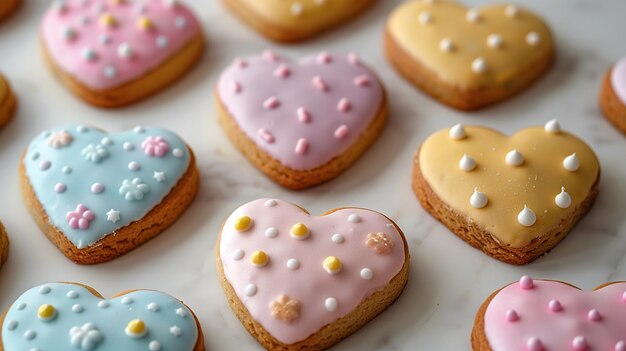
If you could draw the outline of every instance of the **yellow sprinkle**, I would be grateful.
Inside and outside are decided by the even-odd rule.
[[[298,224],[293,225],[290,231],[291,235],[295,238],[300,240],[304,240],[305,239],[309,236],[310,232],[306,225],[305,225],[301,223],[296,223]]]
[[[125,331],[127,335],[134,337],[141,337],[145,336],[147,332],[147,328],[145,324],[142,320],[138,319],[137,319],[130,321],[127,326]]]
[[[104,26],[109,27],[116,25],[116,19],[109,13],[105,13],[101,15],[99,20],[100,24]]]
[[[150,18],[149,18],[145,16],[141,16],[137,21],[137,25],[140,29],[144,30],[148,30],[152,28],[153,27],[153,23]]]
[[[251,263],[256,266],[258,267],[262,267],[266,265],[267,264],[269,260],[269,256],[263,251],[259,250],[252,252],[251,259]]]
[[[235,230],[239,231],[241,232],[246,231],[251,228],[253,222],[251,218],[247,216],[244,215],[236,219],[234,225]]]
[[[323,261],[323,266],[326,271],[331,274],[335,274],[340,272],[342,268],[342,264],[340,260],[337,257],[333,256],[329,256]]]
[[[56,314],[56,310],[53,305],[48,304],[44,304],[39,307],[38,312],[38,317],[43,320],[49,320],[53,318]]]

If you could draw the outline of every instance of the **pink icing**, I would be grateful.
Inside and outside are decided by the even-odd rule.
[[[492,350],[580,350],[618,350],[626,341],[626,303],[621,299],[626,290],[626,283],[615,283],[593,292],[585,292],[559,282],[535,280],[532,289],[523,289],[519,281],[504,288],[492,299],[485,313],[485,334]],[[510,321],[507,317],[510,310],[515,310],[518,316],[518,320]],[[530,346],[538,340],[540,348]],[[554,309],[557,303],[559,308]]]
[[[316,217],[308,215],[295,205],[276,199],[272,206],[265,206],[267,199],[260,199],[241,206],[227,220],[222,231],[219,251],[225,275],[253,319],[260,323],[270,334],[283,343],[290,344],[303,340],[323,327],[351,311],[365,298],[387,285],[403,266],[405,257],[403,241],[400,234],[386,217],[374,211],[352,208],[342,209],[325,216]],[[291,323],[287,323],[272,316],[270,304],[282,294],[301,303],[300,317]],[[368,233],[385,232],[393,244],[390,254],[378,254],[366,245]],[[254,267],[250,262],[251,252],[261,249],[269,255],[269,263],[263,268]],[[321,263],[330,255],[341,259],[342,267],[338,274],[328,274]],[[310,230],[310,236],[304,240],[298,240],[291,237],[290,230],[295,223],[304,223]],[[234,228],[234,221],[245,214],[253,219],[253,225],[247,232],[237,232]],[[331,312],[325,306],[326,298],[333,298],[338,302],[336,310]],[[292,270],[287,267],[287,261],[293,258],[299,261],[299,268]],[[258,287],[254,296],[245,295],[246,288],[251,283]],[[374,273],[370,280],[361,277],[362,268],[368,268]],[[348,222],[349,214],[356,214],[362,218],[360,222]],[[265,233],[270,228],[275,228],[278,234],[269,238]],[[335,242],[330,238],[337,233],[343,235],[343,241]],[[237,255],[242,249],[244,254],[243,258]]]
[[[626,58],[623,58],[616,63],[612,69],[611,74],[611,82],[613,89],[618,97],[625,106],[626,104]]]
[[[122,85],[139,77],[158,66],[184,47],[201,29],[191,12],[181,4],[168,5],[165,0],[150,0],[143,2],[127,1],[118,5],[106,0],[65,0],[65,4],[60,10],[54,5],[44,15],[41,26],[41,34],[49,53],[58,66],[83,84],[95,90],[105,90]],[[99,20],[102,13],[109,13],[116,19],[116,25],[109,28],[102,25]],[[153,28],[147,30],[138,28],[137,21],[142,16],[146,16],[153,22]]]
[[[218,83],[219,97],[244,133],[260,147],[284,165],[297,170],[308,170],[321,166],[350,147],[379,112],[383,97],[382,87],[374,73],[360,63],[354,55],[330,55],[326,53],[305,57],[296,63],[285,59],[268,50],[262,55],[238,60],[224,71]],[[308,140],[308,151],[302,154],[295,152],[297,142],[302,139]],[[268,145],[258,133],[262,129],[273,135],[275,142]],[[342,137],[335,137],[335,133],[343,124],[350,133],[339,132]],[[289,75],[277,74],[281,67],[289,67]],[[239,89],[233,89],[233,82],[239,83]]]

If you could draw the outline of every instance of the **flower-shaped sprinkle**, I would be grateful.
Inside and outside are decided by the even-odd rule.
[[[90,222],[94,220],[95,214],[91,211],[83,204],[78,204],[75,211],[69,211],[66,215],[66,219],[71,228],[85,230],[89,228]]]
[[[390,239],[388,235],[382,232],[376,233],[369,233],[367,237],[366,244],[368,247],[374,249],[377,254],[381,254],[386,255],[390,253],[393,247],[393,243],[391,239]]]
[[[99,144],[96,145],[92,144],[88,144],[80,153],[89,161],[96,163],[100,162],[109,156],[109,152],[106,146]]]
[[[73,139],[72,135],[68,132],[64,130],[63,131],[59,131],[52,134],[48,139],[48,145],[51,147],[56,149],[65,147],[69,145],[73,140]]]
[[[165,156],[169,149],[169,145],[167,141],[161,136],[155,136],[157,137],[148,136],[142,143],[142,147],[146,155],[153,157],[161,157]]]
[[[103,339],[102,333],[97,329],[93,323],[86,323],[81,326],[75,326],[70,329],[70,341],[71,345],[82,350],[94,350],[97,346]]]
[[[273,301],[271,305],[272,311],[272,316],[287,323],[291,323],[296,320],[300,317],[300,311],[301,305],[298,300],[292,299],[285,295],[280,295]]]
[[[127,179],[124,180],[118,192],[123,195],[127,201],[134,201],[143,200],[144,194],[149,193],[150,187],[146,184],[139,178],[134,178],[132,181]]]

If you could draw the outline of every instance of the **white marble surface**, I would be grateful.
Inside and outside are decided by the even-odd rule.
[[[128,108],[110,111],[89,107],[67,92],[44,67],[40,55],[37,36],[38,21],[49,2],[40,0],[25,0],[25,6],[12,18],[0,26],[0,69],[9,77],[20,98],[20,108],[15,120],[0,133],[0,217],[9,231],[11,242],[10,259],[0,271],[0,308],[4,309],[25,289],[47,281],[75,281],[90,284],[106,295],[133,288],[151,288],[166,291],[184,300],[197,312],[204,330],[208,350],[256,350],[261,349],[231,313],[217,279],[214,248],[221,222],[240,204],[259,197],[274,196],[303,205],[314,213],[345,205],[366,207],[378,210],[395,219],[407,235],[412,256],[410,281],[402,297],[388,310],[351,337],[337,345],[333,350],[467,350],[475,311],[492,291],[526,273],[536,277],[565,280],[588,290],[607,281],[626,279],[626,164],[624,158],[626,139],[602,118],[596,102],[601,77],[610,64],[626,53],[625,0],[528,0],[523,2],[549,21],[558,42],[558,58],[554,69],[529,91],[494,107],[470,114],[454,111],[433,101],[402,80],[387,63],[381,51],[381,37],[386,16],[401,0],[381,0],[373,9],[349,24],[314,40],[294,46],[281,46],[268,42],[225,12],[217,0],[188,0],[202,21],[208,40],[208,52],[190,76],[156,97]],[[596,151],[603,167],[600,194],[595,206],[562,243],[548,255],[527,266],[515,267],[493,260],[458,239],[421,209],[410,188],[411,159],[422,140],[434,131],[459,122],[483,124],[511,133],[522,127],[540,124],[557,117],[565,128],[583,137]],[[140,248],[109,263],[93,266],[77,266],[66,259],[42,234],[26,211],[19,191],[17,169],[20,156],[30,139],[43,129],[65,123],[83,123],[117,131],[140,124],[166,126],[183,136],[196,151],[203,180],[199,196],[186,213],[172,228]],[[388,88],[392,116],[383,135],[363,158],[343,175],[328,184],[302,192],[285,191],[264,177],[236,151],[220,130],[215,117],[212,90],[220,70],[235,57],[255,53],[267,47],[276,47],[282,53],[295,56],[324,49],[343,52],[354,51],[377,69]],[[489,2],[467,0],[471,6]]]

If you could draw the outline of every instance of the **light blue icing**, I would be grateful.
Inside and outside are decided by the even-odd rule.
[[[137,291],[113,299],[103,300],[92,295],[86,288],[75,284],[51,283],[30,289],[20,296],[13,304],[7,313],[2,326],[2,343],[7,351],[16,351],[36,349],[42,351],[77,350],[112,351],[192,351],[198,339],[198,332],[195,320],[190,310],[178,300],[164,293],[148,290]],[[143,320],[148,330],[143,338],[134,338],[126,335],[125,330],[129,322],[136,319]],[[38,318],[38,308],[44,304],[51,304],[56,310],[56,316],[47,322]],[[95,332],[85,333],[90,330]]]
[[[105,236],[126,225],[143,217],[167,195],[186,171],[190,161],[190,155],[184,142],[172,132],[158,128],[140,127],[121,133],[105,133],[94,128],[81,126],[66,126],[43,132],[31,142],[24,161],[28,178],[51,223],[66,235],[69,240],[79,249],[90,246]],[[87,229],[72,228],[66,218],[67,212],[76,211],[78,203],[85,205],[95,216]],[[150,136],[162,136],[169,145],[169,150],[164,157],[155,157],[147,155],[141,146],[143,141]],[[67,131],[73,139],[68,145],[53,147],[49,141],[50,137],[61,131]],[[91,188],[94,183],[101,183],[105,189],[100,193],[94,193]],[[129,164],[134,161],[141,167],[135,171],[129,169]],[[64,191],[56,192],[55,187],[59,182],[65,185]],[[115,211],[112,216],[106,214],[111,210],[119,211],[119,220],[115,222]],[[155,172],[164,172],[164,176],[155,177]],[[130,186],[122,187],[125,179]]]

